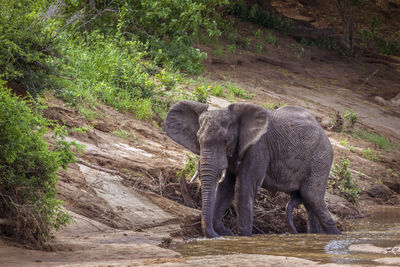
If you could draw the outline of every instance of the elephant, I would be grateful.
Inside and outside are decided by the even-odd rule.
[[[275,110],[268,110],[258,105],[250,103],[234,103],[225,108],[209,110],[207,104],[186,100],[175,103],[169,110],[163,124],[163,129],[171,139],[199,156],[199,169],[201,184],[202,206],[202,229],[206,237],[210,238],[233,235],[232,231],[223,224],[222,217],[234,198],[236,202],[238,235],[251,236],[253,224],[255,195],[260,187],[273,191],[279,191],[289,194],[291,198],[287,205],[288,225],[294,228],[291,213],[296,205],[303,203],[307,212],[308,233],[341,234],[329,212],[324,198],[333,156],[333,151],[329,139],[319,124],[309,112],[299,107],[285,106]],[[221,172],[225,170],[225,178],[220,182]]]

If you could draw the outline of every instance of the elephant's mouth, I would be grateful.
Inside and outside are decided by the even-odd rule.
[[[224,180],[226,175],[226,170],[228,169],[223,169],[221,172],[219,181],[217,182],[221,183]],[[189,182],[192,183],[197,179],[199,178],[199,172],[197,169],[195,173],[193,176],[190,180]]]

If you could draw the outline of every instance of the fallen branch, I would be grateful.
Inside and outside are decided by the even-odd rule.
[[[12,223],[13,222],[9,219],[0,218],[0,225],[11,225]]]
[[[368,76],[360,86],[359,88],[361,88],[366,84],[364,83],[368,82],[368,80],[374,76],[379,70],[380,69],[376,69],[370,76]]]

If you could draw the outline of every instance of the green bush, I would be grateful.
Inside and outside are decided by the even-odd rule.
[[[218,15],[216,8],[227,4],[229,0],[160,0],[156,1],[150,0],[140,0],[108,1],[96,0],[94,7],[88,8],[85,1],[65,0],[66,4],[63,9],[65,23],[78,14],[83,14],[87,16],[80,16],[80,22],[74,25],[76,32],[81,32],[98,30],[107,35],[122,35],[129,40],[137,40],[145,43],[148,54],[156,63],[162,66],[191,73],[200,73],[203,69],[201,62],[207,55],[192,47],[193,41],[197,40],[203,34],[213,38],[221,34],[218,23]],[[82,28],[82,24],[87,25]]]
[[[74,78],[70,80],[60,79],[60,85],[63,89],[58,92],[59,96],[72,105],[85,105],[95,109],[98,101],[102,101],[120,111],[129,111],[134,113],[139,119],[147,119],[152,116],[148,114],[151,107],[151,97],[154,95],[155,85],[148,72],[151,68],[146,66],[151,64],[143,60],[146,55],[144,44],[138,42],[126,41],[122,38],[116,37],[110,38],[104,37],[100,32],[93,32],[87,36],[85,41],[80,37],[65,42],[62,52],[64,53],[63,71],[67,73]],[[138,99],[146,99],[141,103]]]
[[[351,171],[349,167],[350,163],[349,159],[345,157],[342,157],[339,162],[334,164],[331,170],[332,175],[334,176],[336,180],[330,184],[333,188],[338,189],[344,196],[347,200],[355,204],[358,204],[359,196],[360,189],[357,183],[357,180],[352,176]]]
[[[233,15],[244,21],[248,21],[262,26],[275,29],[280,31],[286,33],[292,30],[293,26],[291,20],[275,14],[267,12],[260,7],[259,5],[255,4],[250,6],[243,0],[239,1],[231,1],[227,9],[228,13]]]
[[[183,178],[187,180],[190,180],[194,175],[197,170],[199,159],[200,158],[196,155],[192,154],[187,154],[188,158],[188,160],[185,165],[183,169],[177,172],[177,176],[180,178]]]
[[[50,84],[52,84],[50,76],[55,70],[55,66],[52,62],[53,56],[57,54],[57,39],[53,37],[50,26],[48,27],[49,20],[42,11],[49,6],[50,1],[42,0],[15,0],[11,1],[7,0],[0,0],[0,79],[7,80],[11,86],[22,86],[32,94],[35,94]]]
[[[53,137],[53,144],[50,149],[43,137],[50,125],[48,121],[27,106],[35,106],[35,103],[12,96],[9,90],[1,82],[0,87],[0,212],[0,217],[10,220],[10,225],[0,225],[0,233],[22,241],[29,242],[41,246],[49,239],[52,229],[56,229],[70,222],[71,218],[62,208],[62,202],[56,199],[56,185],[58,178],[56,173],[60,167],[66,168],[68,164],[76,159],[70,149],[72,144],[61,139],[66,135],[66,130],[62,128],[55,128]]]

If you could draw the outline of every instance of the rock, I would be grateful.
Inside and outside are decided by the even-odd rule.
[[[372,253],[383,254],[384,252],[384,248],[378,247],[371,244],[354,244],[349,247],[349,251],[353,251],[367,253]]]
[[[395,97],[390,100],[390,102],[393,106],[400,107],[400,93],[398,93]]]
[[[379,96],[375,96],[373,99],[373,101],[377,104],[384,106],[387,106],[388,104],[388,102],[383,98]]]
[[[385,185],[381,184],[376,184],[378,185],[374,185],[366,190],[365,193],[366,193],[370,196],[377,199],[381,199],[385,201],[389,199],[393,194],[393,192],[390,188]]]
[[[325,200],[327,203],[329,211],[333,213],[341,218],[354,218],[361,217],[362,215],[356,206],[355,206],[351,203],[345,199],[339,196],[331,194],[328,192],[326,192]]]

